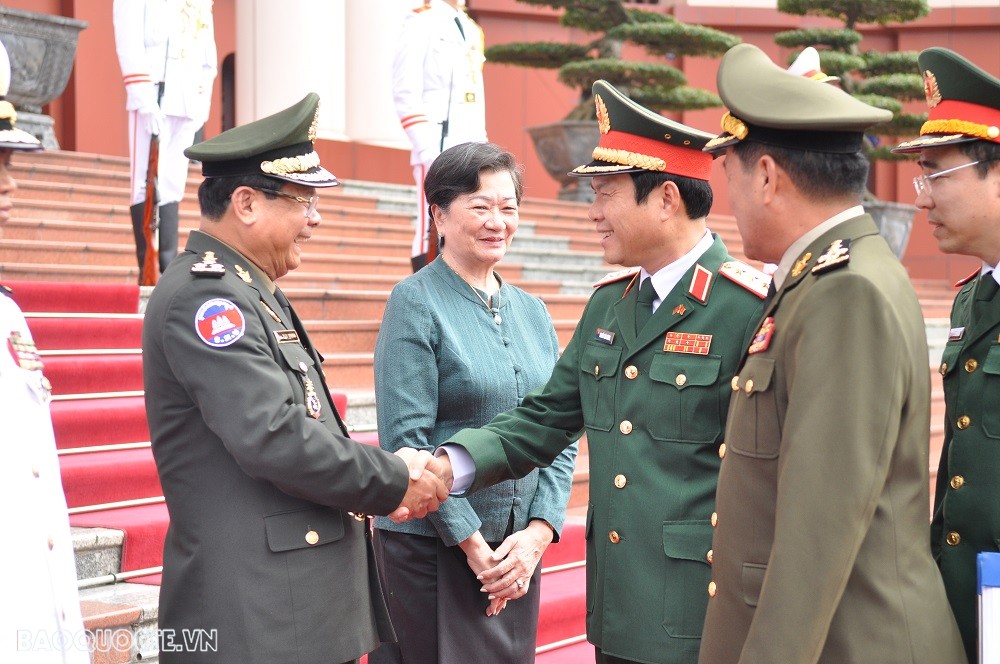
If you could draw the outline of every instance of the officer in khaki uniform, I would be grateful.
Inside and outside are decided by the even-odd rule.
[[[952,664],[966,661],[959,634],[927,542],[928,514],[929,379],[923,314],[907,275],[860,204],[869,168],[862,151],[863,129],[892,115],[862,103],[833,86],[783,71],[755,46],[744,44],[727,51],[718,72],[718,89],[729,111],[723,118],[724,132],[705,148],[722,152],[730,196],[748,257],[777,263],[774,295],[734,377],[713,525],[714,564],[700,660],[704,664],[886,664]]]
[[[548,384],[481,429],[465,429],[450,439],[449,455],[475,461],[473,491],[549,463],[584,430],[589,444],[590,494],[586,526],[587,564],[587,635],[597,650],[597,662],[693,663],[697,660],[712,558],[710,521],[731,379],[739,356],[758,322],[768,282],[762,273],[732,258],[720,238],[707,230],[705,219],[713,199],[708,181],[713,159],[701,150],[711,136],[644,109],[601,80],[593,88],[601,137],[592,162],[574,169],[573,174],[590,178],[597,197],[590,210],[607,262],[640,266],[614,274],[599,282]],[[494,591],[518,582],[502,565],[486,576],[486,588]],[[455,491],[469,483],[459,471]]]
[[[977,579],[976,556],[980,551],[1000,551],[1000,387],[1000,299],[997,268],[1000,253],[1000,80],[951,50],[930,47],[919,55],[930,112],[920,137],[897,146],[895,152],[919,153],[923,174],[913,180],[917,191],[916,205],[926,210],[941,251],[974,256],[983,265],[961,282],[951,314],[951,326],[941,365],[946,403],[944,445],[938,468],[931,543],[971,662],[977,659]]]
[[[205,180],[198,189],[203,218],[184,251],[170,264],[149,299],[143,330],[143,357],[146,406],[153,451],[171,520],[165,543],[158,626],[165,631],[159,658],[165,664],[174,662],[327,664],[351,661],[394,638],[375,569],[366,513],[422,517],[448,492],[430,473],[408,474],[407,451],[398,456],[351,441],[330,398],[320,358],[290,303],[273,281],[299,266],[301,248],[319,223],[317,190],[339,184],[313,149],[319,98],[311,93],[295,106],[188,148],[187,155],[202,162]],[[182,630],[215,630],[217,653],[183,652]]]

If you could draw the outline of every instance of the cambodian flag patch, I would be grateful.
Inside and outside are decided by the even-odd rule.
[[[234,303],[225,299],[216,298],[207,301],[200,306],[195,317],[195,329],[201,339],[210,346],[217,348],[225,347],[231,345],[244,335],[246,326],[245,319],[241,311]]]

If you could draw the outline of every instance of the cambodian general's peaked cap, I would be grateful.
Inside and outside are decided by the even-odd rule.
[[[298,103],[282,111],[247,124],[230,129],[206,141],[189,147],[184,153],[188,158],[202,162],[202,171],[205,178],[258,174],[311,187],[330,187],[340,184],[335,176],[320,165],[320,159],[314,148],[319,106],[319,95],[310,93]]]
[[[607,82],[599,79],[592,87],[600,134],[598,146],[592,151],[593,162],[576,167],[569,175],[584,177],[646,171],[663,172],[708,181],[711,172],[712,156],[702,151],[712,135],[666,118],[637,104]]]
[[[740,44],[731,48],[723,57],[718,71],[717,82],[719,93],[728,110],[722,121],[723,134],[711,140],[705,149],[709,151],[720,150],[744,140],[797,150],[831,153],[852,153],[861,150],[864,130],[872,125],[890,120],[893,113],[864,103],[838,88],[823,82],[789,72],[775,64],[762,50],[752,44]]]
[[[988,73],[957,53],[945,48],[935,47],[923,50],[917,58],[923,76],[925,93],[929,109],[928,120],[922,125],[919,138],[901,143],[892,151],[903,153],[915,152],[928,147],[937,147],[978,140],[1000,143],[1000,79]]]

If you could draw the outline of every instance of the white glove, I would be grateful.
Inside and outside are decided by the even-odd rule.
[[[151,83],[136,83],[126,86],[127,100],[126,108],[137,112],[140,121],[145,122],[151,134],[156,135],[160,134],[160,128],[162,113],[156,101],[157,93],[157,85]]]

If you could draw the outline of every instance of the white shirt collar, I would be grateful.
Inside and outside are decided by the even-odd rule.
[[[684,275],[713,244],[714,239],[710,231],[706,229],[704,237],[700,239],[692,249],[678,259],[660,269],[654,274],[650,275],[643,267],[640,271],[640,285],[645,277],[651,277],[653,286],[656,292],[656,296],[653,301],[652,308],[655,313],[662,300],[662,296],[670,293]]]
[[[857,205],[835,215],[806,232],[791,244],[782,257],[773,276],[775,288],[780,290],[794,263],[806,247],[835,226],[848,220],[865,214],[863,206]]]

